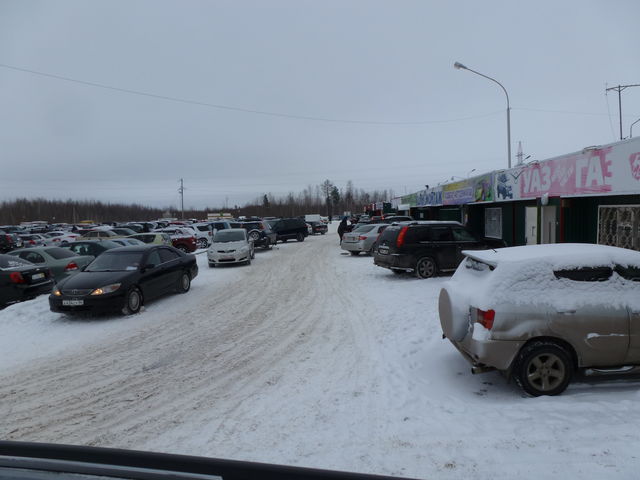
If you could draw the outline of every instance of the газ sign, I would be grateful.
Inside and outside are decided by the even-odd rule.
[[[503,171],[497,174],[495,199],[499,201],[533,198],[538,198],[545,194],[552,196],[577,196],[597,194],[621,194],[640,193],[640,137],[602,147],[591,147],[579,152]]]

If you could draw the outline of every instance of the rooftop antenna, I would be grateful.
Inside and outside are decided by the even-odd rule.
[[[516,157],[517,159],[517,164],[518,166],[522,165],[524,157],[523,151],[522,148],[522,143],[520,140],[518,143],[518,149]]]

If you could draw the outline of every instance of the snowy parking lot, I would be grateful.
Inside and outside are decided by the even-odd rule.
[[[585,479],[636,478],[638,467],[640,382],[633,380],[578,382],[559,397],[524,398],[517,387],[496,373],[472,376],[469,365],[447,340],[443,340],[437,313],[437,296],[446,277],[424,280],[375,267],[370,256],[351,257],[340,250],[334,224],[329,235],[309,237],[304,243],[288,242],[268,251],[257,251],[252,266],[209,269],[204,255],[198,255],[200,273],[187,294],[169,296],[149,304],[140,314],[129,317],[75,318],[49,312],[46,296],[0,310],[0,439],[121,447],[422,478],[545,478],[555,474]]]

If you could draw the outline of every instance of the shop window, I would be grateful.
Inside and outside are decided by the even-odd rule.
[[[631,249],[640,250],[639,232],[640,216],[640,206],[636,205],[631,205],[627,206],[600,206],[598,218],[598,244],[614,246]]]
[[[502,208],[485,208],[485,237],[491,238],[495,238],[502,239]]]

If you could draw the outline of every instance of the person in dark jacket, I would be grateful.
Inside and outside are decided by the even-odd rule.
[[[340,223],[337,230],[338,234],[340,238],[340,242],[341,244],[342,240],[344,234],[347,229],[348,225],[347,224],[347,217],[345,216]]]

